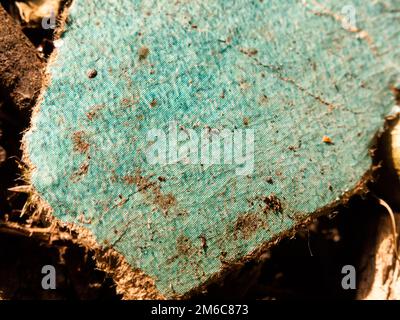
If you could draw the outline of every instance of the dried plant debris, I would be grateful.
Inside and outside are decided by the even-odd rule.
[[[45,26],[50,26],[57,16],[58,15],[63,1],[61,0],[37,0],[15,1],[5,1],[4,5],[9,12],[15,20],[19,21],[22,25],[31,28],[39,28]]]

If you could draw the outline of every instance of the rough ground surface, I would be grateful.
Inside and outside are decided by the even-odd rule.
[[[0,94],[4,97],[9,98],[18,108],[22,109],[31,107],[33,102],[38,95],[40,91],[42,83],[42,72],[44,67],[44,63],[39,57],[39,55],[32,44],[21,31],[15,33],[15,23],[8,15],[4,9],[0,6],[0,38],[1,43],[0,52]]]
[[[330,205],[356,186],[372,163],[368,151],[375,135],[395,101],[389,89],[399,75],[399,30],[397,1],[387,1],[383,4],[355,1],[359,26],[345,29],[340,13],[345,1],[295,1],[264,3],[215,1],[205,5],[201,3],[182,4],[123,1],[110,7],[87,1],[76,1],[73,6],[64,36],[64,43],[50,67],[51,80],[27,138],[27,154],[33,166],[32,180],[36,189],[52,207],[56,218],[88,228],[102,245],[111,246],[122,254],[133,267],[141,269],[156,281],[157,288],[167,296],[182,295],[208,281],[227,265],[236,263],[265,243],[272,240],[321,208]],[[189,166],[181,162],[174,166],[159,166],[146,163],[147,131],[154,128],[168,130],[169,121],[176,121],[181,131],[197,128],[223,129],[250,128],[255,130],[255,171],[245,176],[238,176],[235,166]]]
[[[20,203],[24,201],[21,197],[13,195],[7,192],[7,188],[12,187],[16,184],[19,177],[17,164],[21,158],[20,141],[22,137],[22,131],[26,129],[30,122],[31,109],[36,98],[39,94],[41,88],[43,72],[45,66],[44,62],[39,56],[35,48],[24,34],[19,26],[12,20],[0,5],[0,177],[0,212],[6,212],[11,213],[14,205],[13,200]]]

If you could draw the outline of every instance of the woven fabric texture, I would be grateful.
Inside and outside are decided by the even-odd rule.
[[[182,295],[206,282],[226,265],[237,261],[291,229],[320,209],[334,203],[346,192],[354,188],[371,166],[371,159],[368,152],[374,137],[394,103],[390,87],[400,77],[400,4],[398,0],[372,1],[353,0],[350,9],[347,1],[335,0],[236,1],[218,0],[199,1],[135,0],[106,1],[74,0],[62,39],[48,70],[50,80],[26,137],[28,156],[33,166],[32,183],[41,196],[51,205],[57,218],[89,229],[101,245],[111,246],[125,257],[132,267],[141,269],[155,280],[157,287],[165,296]],[[220,160],[208,162],[201,155],[203,142],[213,136],[220,137],[222,132],[231,132],[233,155],[229,162],[228,143],[219,143]],[[154,151],[155,161],[149,161],[149,151]],[[191,150],[190,156],[184,157],[185,150]]]

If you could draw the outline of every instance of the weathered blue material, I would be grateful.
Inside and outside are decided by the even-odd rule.
[[[345,25],[348,1],[333,0],[305,1],[233,1],[221,0],[199,1],[104,1],[75,0],[70,11],[69,20],[62,38],[64,42],[50,66],[50,82],[27,137],[27,153],[34,167],[31,181],[39,193],[53,207],[56,218],[88,228],[102,245],[112,245],[133,267],[141,269],[156,280],[157,287],[164,295],[183,294],[203,283],[220,270],[224,261],[236,261],[313,214],[318,209],[332,203],[347,191],[353,189],[371,165],[368,149],[375,134],[382,127],[384,118],[394,103],[389,87],[400,75],[400,4],[399,0],[373,1],[353,0],[356,27]],[[159,129],[167,133],[172,120],[176,122],[179,132],[190,128],[200,133],[204,127],[210,131],[254,129],[254,171],[243,175],[237,175],[238,164],[149,164],[145,152],[152,146],[147,137],[149,130]],[[89,70],[97,70],[97,77],[88,78]],[[323,135],[329,137],[334,144],[322,142]]]

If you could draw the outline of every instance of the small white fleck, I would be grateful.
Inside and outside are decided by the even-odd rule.
[[[394,105],[388,115],[389,116],[396,116],[400,114],[400,106],[398,105]]]
[[[55,48],[60,48],[64,43],[65,42],[61,39],[58,39],[53,42]]]

